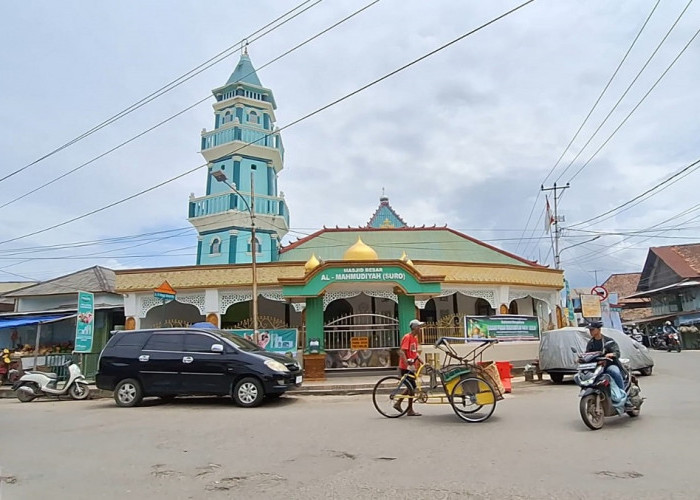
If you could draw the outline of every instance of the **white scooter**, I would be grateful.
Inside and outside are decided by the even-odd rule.
[[[38,397],[45,396],[49,396],[58,397],[68,395],[73,399],[78,400],[83,400],[89,398],[89,388],[87,382],[78,365],[71,360],[63,366],[67,366],[69,376],[65,384],[60,387],[58,385],[58,376],[54,373],[47,373],[35,371],[28,371],[12,386],[20,402],[29,402]]]

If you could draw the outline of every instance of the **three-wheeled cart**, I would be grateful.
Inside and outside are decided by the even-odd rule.
[[[379,413],[388,418],[398,418],[408,413],[408,399],[414,403],[435,404],[450,404],[458,417],[467,422],[483,422],[493,414],[497,401],[503,399],[497,373],[493,374],[481,364],[484,351],[498,342],[495,338],[458,338],[442,337],[435,343],[435,347],[446,354],[442,366],[438,368],[426,363],[419,366],[416,370],[401,376],[387,376],[378,381],[373,390],[373,404]],[[449,340],[458,340],[474,346],[466,355],[460,356],[451,344]]]

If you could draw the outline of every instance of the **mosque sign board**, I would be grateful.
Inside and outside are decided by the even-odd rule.
[[[508,340],[535,340],[539,338],[540,331],[538,318],[534,316],[504,315],[496,315],[494,316],[465,316],[465,330],[467,338],[496,338],[501,341]]]
[[[329,267],[316,274],[305,284],[291,284],[283,286],[283,295],[288,296],[317,296],[328,286],[332,284],[343,283],[394,283],[400,286],[408,293],[416,294],[421,293],[439,293],[441,289],[439,282],[431,282],[419,281],[411,272],[404,268],[396,265],[384,266],[373,265],[365,267],[355,266],[349,266]]]

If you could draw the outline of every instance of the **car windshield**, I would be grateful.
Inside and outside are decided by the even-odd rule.
[[[249,352],[264,351],[254,343],[248,340],[241,336],[237,335],[221,330],[216,333],[228,341],[232,344],[237,348],[245,352]]]

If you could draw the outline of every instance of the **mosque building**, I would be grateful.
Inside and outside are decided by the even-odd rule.
[[[197,260],[193,266],[122,270],[116,271],[116,289],[125,296],[126,329],[181,325],[205,321],[226,329],[252,329],[253,304],[257,306],[258,329],[298,329],[300,349],[307,349],[311,340],[326,357],[326,369],[366,366],[386,366],[394,363],[390,353],[397,347],[411,320],[417,317],[426,322],[423,343],[429,343],[445,332],[464,335],[462,317],[507,314],[538,317],[540,331],[562,323],[558,296],[563,286],[563,273],[499,249],[445,226],[415,227],[408,225],[390,204],[388,196],[381,195],[378,207],[364,227],[324,228],[286,245],[281,243],[290,228],[290,213],[283,193],[278,188],[278,176],[284,165],[284,149],[280,132],[275,125],[276,104],[272,90],[263,86],[247,53],[243,54],[226,84],[214,90],[214,129],[201,132],[201,152],[208,164],[205,196],[189,198],[188,219],[198,233]],[[153,294],[163,283],[172,287],[176,299],[166,302]]]

